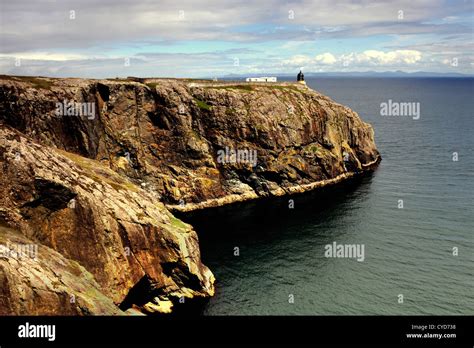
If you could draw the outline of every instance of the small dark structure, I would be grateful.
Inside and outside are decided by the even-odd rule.
[[[304,75],[301,70],[300,71],[297,76],[297,80],[298,82],[303,81],[304,81]]]

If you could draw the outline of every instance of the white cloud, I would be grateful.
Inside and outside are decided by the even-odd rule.
[[[289,66],[304,66],[313,64],[313,62],[312,58],[306,55],[295,55],[288,59],[286,59],[282,61],[282,65]]]
[[[336,63],[337,60],[333,54],[327,52],[316,56],[315,59],[316,62],[324,64],[329,65]]]
[[[59,49],[85,50],[92,47],[106,48],[116,45],[127,45],[145,43],[171,43],[194,40],[217,40],[239,42],[261,42],[271,40],[312,40],[323,37],[348,37],[387,34],[394,35],[424,33],[451,33],[455,30],[471,34],[469,25],[454,27],[458,14],[473,10],[471,4],[467,2],[447,6],[443,0],[382,0],[378,1],[326,0],[267,0],[250,4],[244,0],[227,2],[219,0],[151,0],[129,1],[125,0],[49,1],[16,0],[2,3],[1,19],[2,33],[2,51],[7,52]],[[400,9],[405,9],[405,20],[402,26],[397,14]],[[76,10],[75,20],[69,19],[69,10]],[[288,18],[288,11],[293,11],[295,15],[293,19]],[[432,23],[445,17],[441,25]],[[247,30],[253,25],[258,27],[254,30]]]
[[[53,53],[43,52],[24,52],[14,53],[15,52],[7,54],[0,54],[0,58],[17,58],[25,60],[53,61],[59,61],[78,60],[87,59],[88,57],[84,55],[74,54]]]
[[[356,62],[361,63],[368,63],[374,65],[381,65],[408,64],[415,64],[422,59],[422,55],[420,51],[412,50],[398,50],[386,52],[375,50],[367,50],[359,54],[356,54],[355,57]]]
[[[358,53],[353,52],[336,56],[329,52],[322,53],[312,57],[305,55],[296,55],[283,61],[281,65],[291,67],[304,66],[306,70],[314,70],[319,69],[322,65],[326,65],[346,67],[350,65],[352,68],[359,67],[361,68],[373,66],[386,67],[414,65],[421,61],[422,57],[422,52],[415,50],[396,50],[387,52],[375,50],[368,50]]]
[[[44,76],[52,71],[58,75],[83,75],[87,72],[95,76],[120,75],[167,75],[179,73],[183,76],[239,73],[256,69],[266,72],[275,72],[304,67],[306,71],[370,69],[448,69],[442,60],[459,57],[458,71],[472,73],[472,22],[467,14],[472,14],[472,3],[468,1],[448,3],[444,0],[382,0],[378,1],[330,0],[269,0],[250,4],[244,0],[225,2],[218,0],[139,0],[131,2],[127,0],[67,0],[63,1],[41,0],[34,2],[30,0],[15,0],[2,3],[0,17],[1,36],[0,73],[25,73],[26,69],[33,69]],[[237,72],[230,54],[219,54],[220,47],[261,49],[263,54],[246,58],[239,54],[241,66]],[[331,39],[344,40],[345,47],[355,47],[359,52],[327,52],[336,42],[322,41]],[[134,60],[128,70],[123,67],[123,55]],[[141,55],[144,51],[161,54],[160,59]],[[311,47],[328,47],[321,51],[305,55]],[[383,40],[367,41],[362,38],[385,35]],[[22,58],[21,69],[15,66],[14,57]],[[398,19],[398,10],[404,10],[403,22]],[[72,21],[69,16],[72,9],[76,11],[76,18]],[[289,10],[294,11],[294,18],[289,18]],[[320,42],[328,46],[314,46]],[[195,53],[208,52],[210,56]],[[293,52],[302,53],[292,57]]]

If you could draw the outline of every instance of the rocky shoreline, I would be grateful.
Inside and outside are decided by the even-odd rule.
[[[201,261],[197,234],[191,226],[174,217],[172,211],[184,212],[254,199],[299,193],[334,184],[373,169],[381,159],[374,142],[372,127],[362,121],[355,112],[302,85],[290,83],[250,83],[176,79],[119,79],[103,80],[0,76],[0,216],[2,245],[31,244],[38,245],[40,260],[26,261],[0,256],[0,314],[134,314],[169,313],[214,295],[214,275]],[[39,300],[43,306],[34,307]]]
[[[370,163],[363,165],[365,170],[358,173],[354,172],[342,173],[335,178],[324,180],[302,185],[293,186],[286,189],[280,189],[269,191],[269,197],[273,196],[274,197],[288,196],[296,194],[299,194],[328,186],[334,185],[343,181],[349,179],[358,175],[362,175],[367,172],[375,169],[381,160],[380,156]],[[171,212],[190,212],[203,209],[218,207],[235,203],[249,201],[264,197],[265,196],[259,196],[254,193],[246,193],[239,195],[229,195],[225,197],[207,200],[199,203],[182,205],[165,205]]]

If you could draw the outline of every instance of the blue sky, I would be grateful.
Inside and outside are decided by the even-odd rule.
[[[164,0],[128,1],[124,0],[108,1],[89,0],[35,1],[16,0],[9,3],[1,2],[1,33],[0,74],[95,77],[138,76],[201,77],[216,77],[232,74],[268,74],[293,73],[301,68],[308,72],[383,71],[474,73],[473,0],[447,1],[435,0],[383,1],[340,1],[336,0],[300,1],[268,0],[254,3],[247,1],[172,1]]]

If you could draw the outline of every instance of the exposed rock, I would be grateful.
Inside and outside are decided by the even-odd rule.
[[[302,85],[289,83],[272,84],[216,83],[164,79],[146,80],[142,83],[129,81],[65,79],[50,80],[49,89],[33,88],[31,83],[12,80],[0,81],[1,114],[5,122],[38,141],[106,163],[113,170],[128,177],[135,183],[147,183],[146,190],[159,193],[160,200],[173,209],[190,210],[261,197],[302,191],[316,187],[315,182],[331,183],[368,169],[381,159],[374,143],[372,127],[362,121],[355,112]],[[97,116],[92,120],[85,117],[55,116],[55,104],[65,100],[96,103]],[[235,156],[219,162],[219,152],[229,151],[256,152],[256,163]]]
[[[124,314],[114,303],[111,299],[104,295],[99,285],[91,274],[76,262],[67,259],[59,253],[48,247],[33,242],[17,232],[0,226],[0,315],[93,315],[117,315]]]
[[[146,303],[158,294],[169,300],[177,301],[182,296],[188,298],[212,296],[214,278],[211,272],[201,263],[197,235],[190,225],[184,223],[172,216],[167,209],[150,194],[96,161],[32,142],[19,132],[3,127],[0,131],[0,219],[16,229],[33,242],[57,251],[65,258],[76,261],[95,277],[100,291],[118,305],[122,303],[133,287],[144,278],[148,279],[148,294],[139,299]],[[54,265],[42,259],[45,271],[54,270]],[[51,312],[62,313],[60,308],[50,307]],[[21,283],[21,278],[10,281]]]
[[[172,312],[173,303],[171,301],[167,300],[161,300],[158,298],[154,298],[153,302],[149,302],[147,303],[143,306],[144,310],[150,313],[157,313],[168,314]]]
[[[35,281],[35,287],[48,290],[23,295],[26,284],[33,282],[32,275],[13,271],[13,260],[2,260],[1,269],[8,284],[0,287],[3,313],[29,313],[34,301],[44,299],[47,307],[38,307],[35,313],[61,314],[136,313],[170,313],[181,298],[200,300],[214,294],[214,276],[201,262],[197,235],[192,227],[175,218],[168,209],[187,211],[264,197],[298,193],[335,183],[371,169],[381,159],[374,143],[372,127],[362,121],[355,112],[302,85],[289,83],[268,84],[218,83],[199,81],[156,79],[130,81],[4,77],[0,78],[0,221],[15,229],[28,241],[39,244],[45,255],[54,255],[53,259],[33,266],[43,278]],[[80,304],[63,307],[61,293],[82,294],[81,287],[90,287],[95,293],[80,297]],[[67,102],[81,103],[81,115],[66,115]],[[57,267],[67,275],[55,284]],[[85,278],[74,287],[70,285],[75,277]],[[70,266],[84,267],[74,274]],[[20,296],[25,303],[12,305]]]

